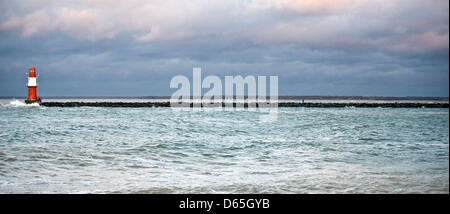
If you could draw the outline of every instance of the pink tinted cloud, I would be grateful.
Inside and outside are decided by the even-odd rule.
[[[16,29],[21,29],[22,31],[21,35],[26,38],[52,31],[59,31],[64,33],[71,37],[84,40],[91,40],[91,41],[108,38],[113,38],[116,33],[121,30],[118,28],[114,28],[114,22],[108,22],[107,16],[103,15],[100,10],[88,9],[75,9],[63,7],[55,8],[51,10],[38,10],[26,15],[22,17],[15,16],[0,24],[0,31],[6,31]]]
[[[449,49],[449,33],[439,34],[435,32],[425,32],[418,34],[413,34],[403,39],[394,42],[390,42],[385,46],[386,50],[398,52],[424,52],[436,50]]]
[[[304,14],[310,14],[321,13],[319,14],[328,13],[335,13],[351,5],[355,0],[270,0],[269,3],[272,7],[279,9],[288,10],[292,10]]]
[[[57,28],[61,31],[73,37],[80,39],[85,39],[93,41],[95,40],[107,38],[113,38],[117,32],[118,29],[114,29],[114,27],[108,24],[102,15],[100,10],[89,9],[85,9],[77,10],[69,8],[59,8],[56,17],[58,18],[56,22]]]
[[[142,1],[132,0],[122,1],[97,0],[93,1],[78,1],[71,4],[59,1],[52,1],[48,7],[34,8],[24,15],[11,17],[0,24],[0,31],[9,31],[15,29],[20,29],[24,38],[52,31],[59,31],[73,38],[92,41],[115,38],[118,34],[122,33],[139,42],[180,41],[198,37],[222,37],[226,39],[251,42],[263,45],[272,44],[291,44],[322,48],[336,48],[346,50],[378,50],[400,52],[437,50],[448,47],[448,20],[448,0],[431,0],[427,1],[409,0],[388,1],[378,0],[274,0],[240,1],[236,0],[222,1],[186,1],[162,0]],[[295,11],[286,16],[285,11]]]
[[[20,18],[16,17],[13,17],[0,24],[0,32],[15,29],[21,26],[22,24],[22,20]]]

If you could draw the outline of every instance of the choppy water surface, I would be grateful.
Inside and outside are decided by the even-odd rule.
[[[256,111],[226,111],[210,110],[174,111],[169,108],[52,108],[22,105],[19,101],[0,105],[0,193],[445,193],[449,194],[449,109],[321,108],[279,108],[277,121],[261,122],[260,116],[267,113]]]

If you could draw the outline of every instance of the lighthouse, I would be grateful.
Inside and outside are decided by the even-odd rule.
[[[29,68],[28,77],[28,85],[27,83],[28,91],[28,95],[26,101],[25,99],[25,103],[29,104],[32,103],[40,103],[41,101],[40,97],[38,100],[36,90],[37,86],[36,75],[36,70],[34,66],[32,66]]]

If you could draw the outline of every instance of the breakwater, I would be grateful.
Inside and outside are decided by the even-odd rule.
[[[362,108],[375,108],[379,107],[384,108],[449,108],[449,103],[413,103],[409,102],[401,103],[315,103],[283,102],[278,103],[278,107],[310,107],[333,108],[353,107]],[[170,102],[43,102],[39,105],[49,107],[170,107]],[[256,102],[254,106],[259,107],[263,107]],[[248,107],[249,104],[244,103],[244,107]],[[193,107],[193,103],[189,103],[190,107]],[[225,103],[222,103],[222,106],[225,107]],[[236,103],[233,103],[233,106],[236,107]]]

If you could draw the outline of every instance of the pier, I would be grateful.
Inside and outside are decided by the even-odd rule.
[[[431,108],[449,108],[449,103],[411,103],[413,102],[395,103],[390,102],[388,103],[312,103],[304,102],[306,103],[296,102],[279,102],[277,107],[307,107],[330,108],[343,108],[347,107],[366,108]],[[151,107],[171,107],[170,102],[43,102],[39,105],[49,107],[132,107],[136,108]],[[249,103],[243,103],[244,107],[248,107]],[[258,107],[262,106],[257,103],[256,102],[254,106]],[[192,103],[187,104],[191,107],[195,105]],[[236,107],[237,103],[233,103],[233,107]],[[225,103],[222,103],[222,107],[225,107]]]

